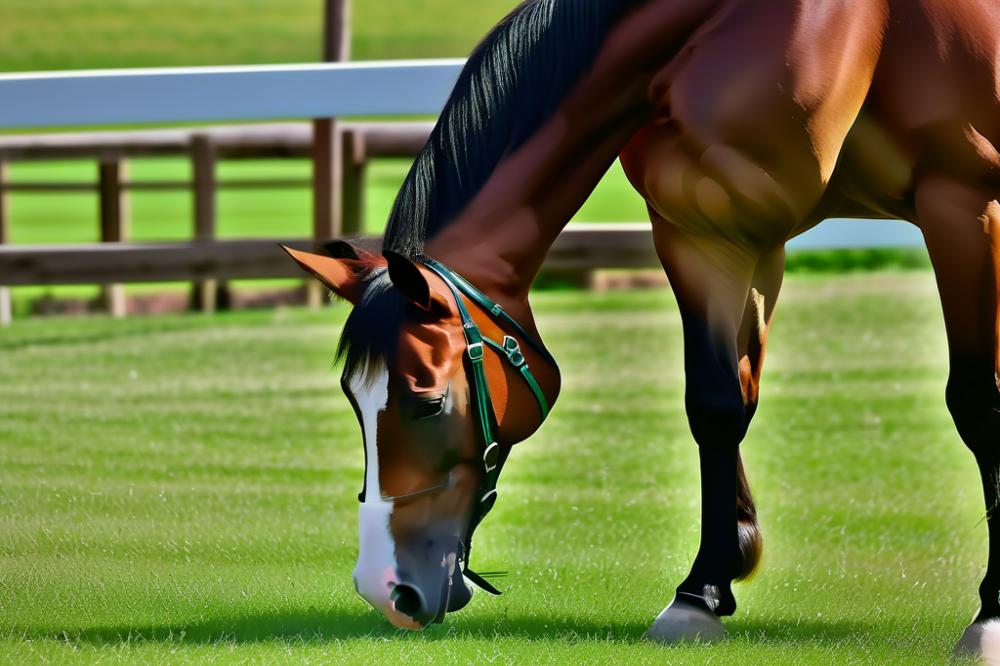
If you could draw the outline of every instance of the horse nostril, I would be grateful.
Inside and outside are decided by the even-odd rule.
[[[390,595],[390,598],[396,611],[405,615],[422,624],[429,618],[423,617],[427,614],[426,605],[423,596],[418,589],[412,586],[404,584],[397,584],[393,589]]]

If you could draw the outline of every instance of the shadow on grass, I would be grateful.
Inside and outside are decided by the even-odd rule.
[[[24,638],[56,640],[100,646],[156,642],[195,644],[233,643],[244,644],[276,641],[298,643],[321,643],[339,640],[363,638],[428,641],[506,638],[572,643],[584,641],[639,643],[648,626],[647,622],[615,621],[603,623],[571,617],[513,617],[500,613],[494,618],[451,618],[420,633],[398,630],[373,613],[315,609],[218,618],[200,622],[38,630],[25,632]],[[821,622],[773,621],[769,622],[731,622],[730,632],[735,639],[756,642],[803,642],[833,644],[875,632],[875,627],[852,622]]]

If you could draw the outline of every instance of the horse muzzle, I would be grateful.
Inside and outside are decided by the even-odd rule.
[[[436,530],[434,534],[415,535],[404,543],[396,543],[388,527],[392,509],[391,503],[376,502],[361,504],[359,555],[354,572],[355,587],[359,595],[397,627],[414,630],[442,621],[445,613],[458,610],[469,602],[473,593],[465,582],[458,559],[459,541],[453,530]]]

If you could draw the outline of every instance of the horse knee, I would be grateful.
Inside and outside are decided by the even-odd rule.
[[[690,428],[693,436],[698,445],[704,447],[724,447],[737,446],[743,439],[747,431],[748,421],[740,387],[735,385],[734,390],[722,391],[700,391],[696,393],[689,392],[686,398],[686,406]]]
[[[991,376],[977,378],[968,374],[952,372],[947,383],[945,398],[947,406],[960,436],[973,453],[977,455],[988,451],[995,455],[999,453],[995,440],[1000,431],[1000,400],[995,377]]]

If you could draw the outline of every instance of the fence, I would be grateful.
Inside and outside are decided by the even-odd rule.
[[[0,138],[0,285],[95,283],[111,284],[132,281],[195,280],[206,286],[207,299],[213,279],[283,277],[297,274],[276,248],[279,241],[300,248],[359,229],[360,203],[357,170],[383,146],[385,154],[413,154],[422,139],[411,129],[379,124],[347,124],[318,120],[309,125],[146,132],[141,135],[91,134],[42,139],[30,136]],[[461,60],[412,61],[34,73],[0,75],[0,130],[70,126],[365,116],[424,116],[438,113],[461,67]],[[4,184],[4,160],[67,156],[92,156],[101,163],[96,188],[101,197],[102,243],[65,246],[9,246],[3,193],[13,191],[59,189],[78,185]],[[214,237],[214,198],[216,187],[287,186],[285,181],[219,182],[215,177],[215,161],[221,157],[275,153],[311,156],[313,162],[314,226],[312,239],[219,240]],[[648,224],[570,225],[554,245],[547,267],[565,269],[650,266],[656,264]],[[151,244],[128,243],[124,217],[127,190],[190,187],[194,193],[196,238],[188,243]],[[792,243],[794,247],[860,247],[919,244],[919,235],[897,223],[829,222]],[[156,153],[188,153],[194,166],[191,182],[135,182],[128,180],[123,162],[128,156]],[[9,294],[0,287],[0,323],[9,318]],[[120,290],[109,289],[112,308],[120,311]]]

